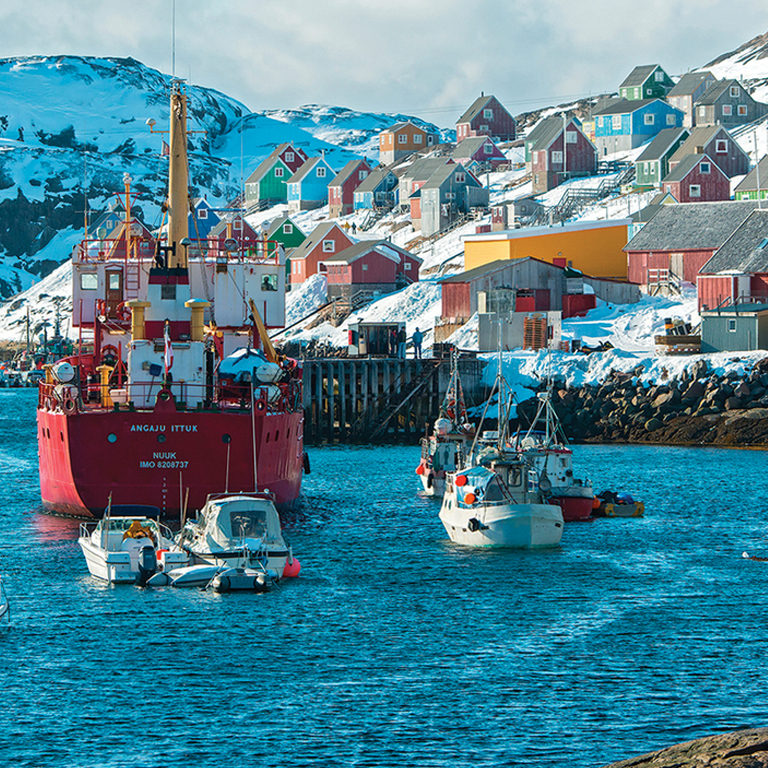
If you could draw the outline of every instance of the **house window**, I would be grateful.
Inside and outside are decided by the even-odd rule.
[[[285,159],[287,163],[291,163],[294,162],[295,156],[293,152],[289,151],[290,152],[286,152]]]
[[[284,174],[284,169],[281,167],[276,167],[274,170],[274,176],[277,178],[282,178]]]
[[[703,119],[706,117],[706,106],[700,106],[699,109],[699,117]]]
[[[490,144],[485,144],[483,147],[483,151],[485,155],[491,155],[493,152],[493,146]]]
[[[447,192],[445,196],[446,200],[453,200],[455,197],[455,193],[451,192]]]
[[[408,140],[408,138],[406,134],[402,134],[398,135],[398,143],[401,144],[406,144]]]
[[[484,109],[483,114],[483,118],[486,119],[493,119],[493,110],[491,109]]]
[[[606,118],[602,117],[599,117],[598,120],[598,126],[602,128],[603,127],[605,127],[605,122]]]
[[[488,125],[486,124],[484,125],[480,125],[479,128],[480,131],[488,131],[489,129]]]
[[[738,106],[738,115],[741,116],[746,116],[748,112],[747,107],[747,105],[743,104],[739,105]]]
[[[620,130],[622,121],[621,119],[621,115],[614,115],[613,118],[613,129],[616,130]]]
[[[736,319],[728,319],[727,324],[727,331],[730,332],[736,332],[737,330],[737,323]]]
[[[551,151],[551,163],[563,163],[563,151]]]
[[[322,249],[324,253],[335,253],[335,240],[325,240],[322,245]]]
[[[639,87],[634,89],[634,97],[637,99],[639,99],[641,95],[641,90]]]
[[[652,94],[652,90],[653,89],[650,88],[646,89],[646,94],[649,96],[653,95]]]
[[[359,180],[364,180],[367,176],[369,171],[365,170],[360,170],[358,176],[359,174]]]
[[[576,131],[566,131],[566,144],[573,144],[577,143],[577,135]]]
[[[375,193],[375,197],[378,202],[383,201],[385,196],[384,192],[378,191]]]
[[[728,141],[723,139],[717,139],[716,142],[715,152],[719,154],[728,152]]]
[[[734,98],[738,98],[739,94],[739,90],[738,86],[731,86],[729,90],[730,96],[730,97]]]
[[[286,222],[283,226],[283,233],[286,234],[292,234],[293,232],[293,227],[292,223],[288,222]]]
[[[732,105],[727,104],[723,104],[722,107],[722,115],[727,116],[733,115],[732,114]]]
[[[655,119],[655,115],[653,114],[645,114],[644,117],[644,124],[647,125],[654,125]]]
[[[199,209],[198,210],[197,215],[199,220],[202,220],[207,219],[208,210],[203,208]]]
[[[421,134],[418,133],[413,135],[413,143],[416,144],[421,144],[423,138]]]
[[[323,166],[321,166],[316,169],[316,175],[318,178],[322,178],[326,176],[326,168]]]
[[[362,271],[368,271],[368,264],[365,264],[365,262],[362,266]]]
[[[701,185],[689,185],[689,196],[692,198],[701,198]]]
[[[655,82],[663,82],[664,74],[662,71],[656,71],[654,74],[654,78]]]
[[[411,262],[407,261],[406,261],[404,265],[404,270],[406,271],[410,271],[412,266]]]
[[[700,166],[700,172],[703,174],[709,174],[711,170],[710,163],[708,162],[701,162],[699,168]]]
[[[242,230],[243,228],[243,223],[241,219],[236,219],[233,223],[233,228],[236,230]]]
[[[676,118],[674,114],[672,113],[671,113],[666,116],[666,124],[669,126],[675,126],[676,122]]]

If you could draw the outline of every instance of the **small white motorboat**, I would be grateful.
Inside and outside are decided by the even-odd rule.
[[[209,586],[216,575],[226,568],[225,566],[206,563],[186,566],[156,572],[147,582],[147,586],[156,587],[167,586],[204,588]]]
[[[141,516],[120,514],[125,508],[136,512],[140,507],[123,507],[110,505],[104,517],[96,523],[81,523],[78,541],[85,556],[89,571],[95,577],[111,583],[145,584],[158,570],[169,570],[189,563],[189,555],[176,545],[171,531],[152,517],[160,512],[155,508],[143,508],[149,513]]]
[[[273,495],[268,492],[249,493],[242,492],[234,494],[210,494],[196,520],[187,522],[177,539],[179,546],[189,553],[193,563],[248,569],[267,573],[273,580],[298,576],[301,566],[284,539]]]

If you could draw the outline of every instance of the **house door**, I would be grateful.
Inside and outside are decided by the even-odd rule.
[[[671,275],[673,275],[680,280],[684,279],[684,254],[678,252],[676,253],[672,253],[670,257],[670,269]]]
[[[123,290],[123,276],[122,271],[111,270],[106,272],[106,293],[107,315],[110,318],[116,318],[118,314],[118,306],[124,301]]]

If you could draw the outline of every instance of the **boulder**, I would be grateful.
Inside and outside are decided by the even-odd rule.
[[[653,432],[661,428],[663,424],[661,420],[657,418],[652,418],[644,423],[645,430],[649,432]]]
[[[742,401],[739,397],[731,396],[726,399],[724,403],[725,409],[730,411],[735,410],[741,409],[742,405]]]

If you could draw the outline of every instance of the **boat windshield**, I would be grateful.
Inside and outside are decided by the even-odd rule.
[[[265,510],[248,510],[234,511],[230,513],[230,519],[231,529],[235,536],[249,538],[263,538],[267,536],[268,528]]]

